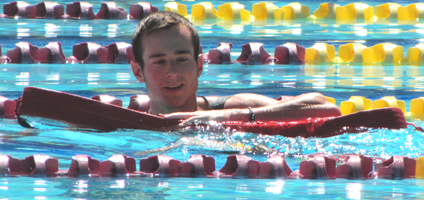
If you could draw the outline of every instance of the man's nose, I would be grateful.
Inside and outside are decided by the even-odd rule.
[[[168,76],[177,75],[179,74],[179,69],[178,71],[177,63],[174,61],[170,61],[169,63],[168,61],[167,74]]]

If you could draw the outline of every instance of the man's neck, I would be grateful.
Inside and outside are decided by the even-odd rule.
[[[183,106],[179,107],[168,107],[161,105],[155,105],[155,103],[153,102],[149,102],[150,106],[149,114],[153,114],[157,115],[162,114],[166,114],[178,112],[192,112],[197,111],[198,106],[196,101],[193,102],[195,103],[188,103]]]

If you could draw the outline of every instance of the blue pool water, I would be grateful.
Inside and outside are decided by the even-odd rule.
[[[59,158],[60,169],[68,169],[73,155],[84,154],[102,161],[115,154],[124,154],[138,159],[157,154],[141,155],[143,151],[154,149],[173,144],[183,138],[192,138],[181,147],[160,153],[185,162],[193,154],[204,154],[215,157],[217,171],[223,166],[228,155],[243,153],[261,162],[266,160],[268,155],[240,151],[236,144],[252,146],[260,144],[268,146],[285,155],[292,170],[298,169],[301,161],[312,153],[324,153],[328,155],[349,154],[359,154],[386,159],[393,155],[400,155],[415,158],[422,156],[424,143],[423,134],[411,128],[399,130],[376,129],[357,134],[346,134],[329,138],[287,138],[279,136],[256,135],[249,133],[241,133],[230,135],[220,132],[160,132],[137,130],[130,130],[111,132],[86,132],[42,125],[40,129],[24,129],[13,119],[0,119],[0,153],[21,159],[34,154],[44,154]],[[167,178],[139,178],[133,177],[93,178],[0,177],[0,199],[195,199],[199,198],[214,199],[222,198],[229,199],[295,198],[356,199],[423,199],[424,181],[419,179],[397,180],[306,180]],[[390,95],[405,101],[408,110],[411,99],[424,96],[424,69],[420,66],[370,66],[333,64],[311,65],[228,65],[206,65],[205,70],[199,81],[198,95],[228,95],[243,92],[252,92],[274,97],[282,95],[294,95],[316,91],[335,98],[338,105],[353,95],[359,95],[374,100]],[[250,22],[213,20],[195,21],[200,33],[203,52],[216,47],[221,42],[233,42],[232,60],[236,59],[241,50],[241,45],[251,42],[261,42],[269,53],[273,54],[275,46],[291,41],[308,48],[317,42],[323,42],[337,46],[355,41],[369,46],[384,42],[389,42],[403,46],[405,51],[423,40],[424,24],[422,19],[416,22],[400,23],[395,20],[378,20],[373,23],[338,23],[334,20],[297,20],[293,22],[257,21]],[[34,86],[63,91],[88,97],[100,94],[109,94],[121,99],[127,107],[131,95],[145,93],[144,85],[134,79],[129,64],[0,64],[0,95],[13,99],[20,97],[25,86]],[[71,56],[73,44],[91,41],[104,46],[114,42],[130,42],[138,20],[92,20],[0,19],[0,43],[3,55],[18,42],[25,41],[42,48],[50,41],[61,41],[65,57]],[[318,8],[320,3],[337,1],[305,1],[301,3],[310,7],[311,13]],[[134,1],[115,1],[118,6],[128,9]],[[249,10],[256,1],[238,1]],[[164,11],[163,5],[168,1],[156,1],[151,3]],[[92,1],[95,14],[100,9],[100,2]],[[195,1],[181,1],[190,10]],[[363,2],[375,7],[384,1]],[[416,2],[408,1],[397,1],[404,6]],[[216,7],[227,1],[211,1]],[[292,2],[273,2],[280,7]],[[424,126],[422,121],[412,121],[417,125]],[[72,1],[55,1],[64,5]],[[338,4],[345,5],[352,2],[344,1]],[[32,0],[27,2],[31,4],[40,3]]]

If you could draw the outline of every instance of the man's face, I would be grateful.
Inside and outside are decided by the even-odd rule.
[[[182,25],[175,25],[167,29],[155,30],[148,35],[142,38],[143,46],[143,53],[144,69],[142,70],[138,64],[132,64],[133,71],[137,79],[141,82],[145,82],[150,100],[150,105],[153,113],[157,112],[164,113],[179,111],[191,111],[197,109],[196,98],[196,93],[198,86],[198,78],[201,74],[203,69],[202,60],[199,58],[199,63],[194,59],[193,46],[191,39],[191,34],[188,28]]]

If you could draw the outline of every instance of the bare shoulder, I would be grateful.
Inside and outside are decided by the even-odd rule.
[[[316,92],[312,92],[310,93],[306,93],[296,96],[296,99],[300,99],[312,102],[321,103],[323,103],[328,102],[327,98],[323,94]]]
[[[259,107],[271,105],[278,103],[278,100],[263,95],[251,93],[240,93],[234,95],[227,99],[225,103],[225,109],[236,108],[258,107]]]

